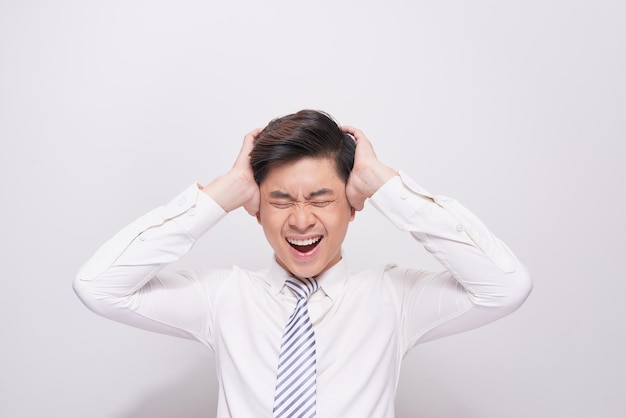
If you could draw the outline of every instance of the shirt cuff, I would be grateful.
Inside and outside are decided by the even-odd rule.
[[[171,219],[195,239],[200,237],[227,214],[221,206],[210,197],[200,190],[196,182],[164,206],[164,217],[166,221]]]
[[[399,175],[393,177],[384,184],[370,199],[371,204],[382,213],[398,228],[405,231],[409,230],[409,226],[414,215],[430,203],[433,203],[433,196],[429,193],[421,186],[400,170]]]

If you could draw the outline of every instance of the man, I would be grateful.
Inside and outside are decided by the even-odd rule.
[[[493,236],[475,216],[452,199],[430,194],[404,174],[379,162],[368,139],[360,130],[347,126],[340,127],[325,113],[307,110],[272,121],[265,129],[250,131],[231,170],[204,187],[193,185],[167,205],[149,212],[111,238],[80,270],[73,286],[87,307],[106,317],[145,329],[197,340],[215,351],[219,384],[218,417],[394,417],[394,397],[402,358],[414,345],[489,323],[519,308],[532,287],[527,272],[506,246]],[[443,264],[446,270],[436,273],[392,266],[349,275],[341,249],[348,225],[367,199],[397,227],[407,231]],[[162,267],[186,254],[197,240],[230,211],[241,207],[256,217],[276,255],[268,270],[254,272],[239,268],[171,273],[162,273]]]

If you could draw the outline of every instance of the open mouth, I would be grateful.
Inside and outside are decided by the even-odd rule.
[[[286,240],[291,246],[299,252],[304,254],[309,252],[313,250],[322,240],[322,236],[312,237],[314,238],[302,239],[292,239],[290,238]]]

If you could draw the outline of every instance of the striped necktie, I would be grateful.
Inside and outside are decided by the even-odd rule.
[[[318,289],[318,282],[314,279],[300,279],[293,277],[286,280],[285,284],[293,291],[297,298],[296,306],[286,324],[280,350],[273,414],[274,418],[309,417],[315,417],[316,393],[316,355],[314,330],[308,313],[307,302],[310,295]]]

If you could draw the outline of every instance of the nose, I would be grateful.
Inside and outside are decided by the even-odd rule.
[[[315,225],[317,219],[310,205],[304,204],[296,204],[292,207],[288,221],[290,226],[295,230],[299,232],[305,232],[311,228]]]

